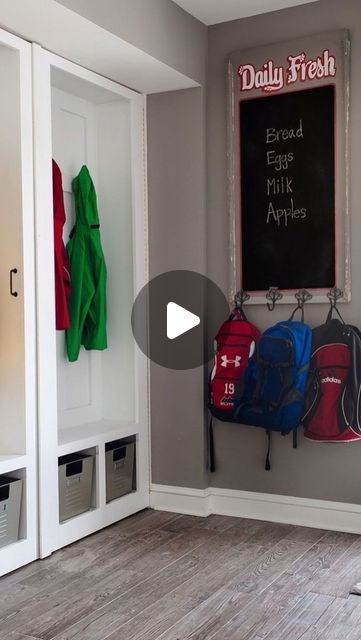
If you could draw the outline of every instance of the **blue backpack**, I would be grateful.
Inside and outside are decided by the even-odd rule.
[[[243,392],[234,413],[235,420],[240,423],[264,428],[267,432],[268,438],[268,448],[265,469],[270,470],[270,432],[275,431],[286,434],[292,431],[294,435],[294,447],[297,446],[296,433],[303,414],[312,344],[312,332],[309,326],[303,322],[289,320],[278,323],[264,332],[249,363],[245,372]]]

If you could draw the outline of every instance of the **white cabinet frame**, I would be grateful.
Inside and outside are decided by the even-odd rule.
[[[34,206],[33,183],[33,130],[32,107],[31,56],[31,45],[19,38],[0,29],[0,45],[16,51],[18,55],[19,65],[21,164],[21,183],[19,187],[21,194],[22,220],[22,270],[17,275],[17,284],[19,288],[19,295],[15,303],[23,305],[24,314],[24,358],[25,390],[25,453],[17,454],[18,441],[14,432],[14,455],[8,454],[0,455],[0,473],[22,477],[23,481],[23,491],[19,542],[0,548],[0,575],[10,572],[38,558],[38,524],[37,515],[38,511],[37,490],[37,456],[36,435],[37,427],[36,404],[36,360],[35,337],[35,289],[34,266]],[[13,213],[2,208],[2,224],[6,225],[7,218]],[[7,326],[6,331],[11,332],[12,328]]]
[[[36,252],[37,272],[37,309],[39,466],[40,557],[45,557],[54,551],[149,505],[149,456],[148,363],[146,357],[135,347],[136,410],[134,422],[122,424],[120,428],[103,432],[91,429],[87,432],[75,430],[69,440],[58,440],[56,350],[54,295],[54,280],[52,176],[51,161],[52,156],[51,105],[51,68],[55,67],[129,100],[131,107],[131,125],[133,220],[133,279],[135,297],[147,280],[147,214],[145,124],[145,97],[53,54],[33,44],[33,72],[35,163]],[[90,448],[97,449],[98,485],[98,508],[59,525],[58,502],[58,471],[57,462],[60,455]],[[137,491],[109,504],[105,503],[105,442],[133,434],[137,435]]]

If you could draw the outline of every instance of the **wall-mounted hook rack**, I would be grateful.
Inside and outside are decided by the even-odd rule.
[[[271,303],[267,303],[267,306],[269,311],[273,311],[277,302],[283,298],[283,294],[279,291],[278,287],[270,287],[268,293],[267,292],[266,297],[270,302]]]

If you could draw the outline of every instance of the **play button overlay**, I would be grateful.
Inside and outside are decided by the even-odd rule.
[[[189,331],[200,324],[200,317],[192,313],[183,307],[174,302],[169,302],[167,305],[167,335],[168,339],[172,340]]]
[[[207,278],[196,272],[184,270],[177,270],[164,273],[152,279],[139,293],[133,306],[132,315],[132,327],[135,340],[140,348],[153,362],[170,369],[182,370],[195,368],[209,361],[214,355],[213,340],[221,323],[226,319],[229,312],[229,306],[224,295],[217,285]]]

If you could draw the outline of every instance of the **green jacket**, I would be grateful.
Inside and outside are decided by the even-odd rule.
[[[70,361],[77,361],[81,345],[87,349],[104,350],[107,346],[106,323],[106,283],[107,271],[101,243],[96,192],[88,169],[84,164],[77,177],[73,179],[72,186],[75,202],[76,221],[67,246],[70,263],[70,267],[72,291],[69,302],[69,309],[71,325],[66,334],[67,353]]]

